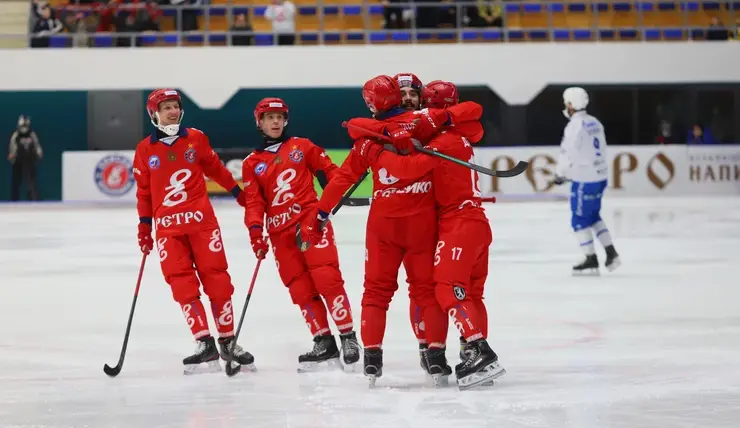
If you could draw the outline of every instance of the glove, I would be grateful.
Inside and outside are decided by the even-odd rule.
[[[141,252],[146,255],[150,253],[153,248],[152,230],[151,219],[142,219],[142,220],[138,225],[138,242]],[[150,222],[145,222],[147,220]]]
[[[232,194],[235,198],[237,202],[240,206],[245,207],[246,205],[246,192],[244,192],[237,184],[231,191]]]
[[[254,226],[249,228],[249,232],[251,243],[251,245],[257,259],[264,259],[269,249],[269,245],[266,241],[263,235],[263,231],[261,226]]]
[[[407,154],[412,152],[414,148],[412,137],[412,134],[400,125],[394,123],[387,126],[384,133],[391,138],[392,144],[400,154]]]
[[[444,127],[452,125],[451,118],[445,109],[425,109],[418,112],[419,117],[414,121],[415,126],[412,135],[415,139],[426,141],[432,138],[437,134],[442,131]]]
[[[557,185],[561,185],[565,183],[567,180],[565,177],[559,176],[556,175],[553,181],[553,184]]]
[[[328,218],[328,213],[318,210],[317,210],[316,215],[311,215],[314,213],[309,213],[304,221],[301,223],[298,231],[301,251],[306,251],[310,245],[315,245],[321,242],[323,235],[322,225]],[[373,146],[377,146],[375,143]]]
[[[385,150],[382,144],[380,144],[371,139],[365,139],[357,143],[358,148],[357,153],[371,163],[374,163],[377,159],[381,152]]]

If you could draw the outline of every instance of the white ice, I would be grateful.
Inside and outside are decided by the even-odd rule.
[[[261,270],[240,342],[255,354],[259,372],[227,378],[223,373],[183,377],[181,359],[195,349],[188,328],[161,275],[155,255],[147,263],[125,366],[118,378],[108,378],[102,371],[103,364],[117,362],[140,259],[135,240],[135,209],[44,206],[3,206],[0,216],[0,427],[254,428],[271,427],[310,428],[376,427],[391,428],[513,428],[517,427],[610,428],[740,427],[740,282],[737,277],[740,248],[740,198],[629,199],[610,198],[605,202],[604,215],[624,264],[618,271],[593,278],[572,278],[569,267],[582,258],[570,228],[567,202],[501,203],[487,207],[495,235],[486,294],[490,315],[490,342],[509,373],[492,389],[477,391],[426,388],[407,314],[408,300],[402,286],[391,306],[385,343],[385,375],[371,391],[361,373],[296,374],[297,355],[311,348],[309,333],[279,280],[271,257]],[[344,208],[335,218],[342,267],[357,319],[362,291],[365,208]],[[233,303],[240,312],[255,263],[238,206],[230,201],[217,205],[236,292]],[[455,332],[450,331],[448,359],[457,364]]]

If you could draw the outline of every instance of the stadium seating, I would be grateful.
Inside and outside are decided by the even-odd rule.
[[[296,20],[298,33],[297,44],[389,43],[446,43],[549,41],[587,41],[632,40],[659,41],[684,40],[701,36],[713,17],[731,27],[740,16],[740,0],[727,2],[711,1],[631,1],[589,2],[578,1],[538,2],[504,2],[503,27],[420,30],[386,31],[382,29],[383,7],[377,0],[358,4],[356,0],[335,0],[317,3],[313,0],[293,0],[299,10]],[[242,13],[248,14],[255,32],[254,43],[258,45],[273,45],[269,22],[262,16],[270,0],[212,0],[211,4],[198,7],[199,32],[179,35],[175,31],[175,8],[165,8],[161,24],[163,34],[148,35],[143,38],[144,44],[159,45],[227,45],[231,16]],[[106,46],[113,44],[111,35],[96,35],[95,45]],[[51,42],[56,45],[65,44],[65,39]],[[51,1],[59,7],[64,7],[64,2]]]

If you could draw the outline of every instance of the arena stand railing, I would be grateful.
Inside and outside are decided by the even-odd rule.
[[[434,3],[419,2],[382,4],[378,2],[335,1],[317,3],[313,0],[296,0],[296,44],[306,45],[357,44],[459,43],[605,41],[663,41],[704,40],[713,31],[726,31],[729,38],[737,38],[740,21],[740,1],[594,1],[485,2],[499,18],[500,26],[471,27],[471,17],[483,2],[470,1]],[[270,22],[263,17],[268,3],[264,0],[245,2],[237,0],[214,0],[211,4],[192,6],[158,6],[157,17],[159,32],[97,32],[89,34],[91,47],[114,47],[118,38],[130,38],[130,46],[174,46],[231,45],[233,36],[252,36],[252,44],[260,46],[275,44]],[[61,3],[51,2],[59,13],[69,12],[88,20],[99,20],[105,6]],[[409,18],[408,29],[384,29],[384,9],[390,7],[402,7],[404,15]],[[420,8],[429,8],[445,19],[433,28],[419,28],[417,21]],[[176,25],[188,12],[197,15],[197,31],[178,31]],[[235,15],[247,14],[253,31],[232,31],[230,27]],[[50,47],[68,47],[73,34],[62,33],[51,36]],[[121,10],[143,8],[142,4],[123,4],[118,6]]]

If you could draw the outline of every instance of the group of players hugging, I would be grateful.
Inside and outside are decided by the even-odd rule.
[[[150,93],[146,107],[156,130],[137,145],[133,171],[137,185],[138,241],[144,255],[156,248],[164,275],[198,345],[195,353],[183,360],[187,374],[203,368],[219,370],[218,358],[253,369],[254,357],[234,342],[233,284],[229,275],[220,228],[207,194],[204,175],[230,191],[245,210],[245,222],[256,258],[263,260],[271,245],[281,280],[313,336],[314,349],[298,357],[299,371],[311,371],[322,365],[341,366],[340,353],[345,367],[357,363],[363,353],[364,373],[373,385],[383,372],[383,344],[388,306],[398,287],[398,274],[402,263],[407,276],[412,330],[418,340],[421,367],[437,385],[445,385],[452,372],[445,355],[449,319],[460,333],[460,361],[453,369],[461,390],[490,382],[506,373],[487,341],[488,319],[483,298],[492,233],[482,205],[477,172],[460,165],[416,151],[421,146],[472,163],[474,144],[482,139],[481,106],[473,102],[460,102],[455,84],[437,80],[424,86],[414,74],[404,73],[391,77],[382,74],[366,82],[361,93],[373,117],[352,119],[345,124],[355,144],[341,167],[334,165],[323,149],[308,139],[288,135],[289,108],[279,97],[260,100],[254,111],[254,120],[265,142],[242,162],[243,191],[216,155],[203,131],[180,126],[183,116],[181,97],[176,90],[162,89]],[[373,174],[373,196],[366,228],[365,271],[360,328],[363,348],[355,335],[353,315],[340,270],[331,214],[349,188],[369,171]],[[208,297],[219,338],[218,347],[211,333],[200,293],[200,286]],[[318,199],[313,178],[322,175],[329,181]],[[330,328],[329,316],[339,332],[340,350]]]

